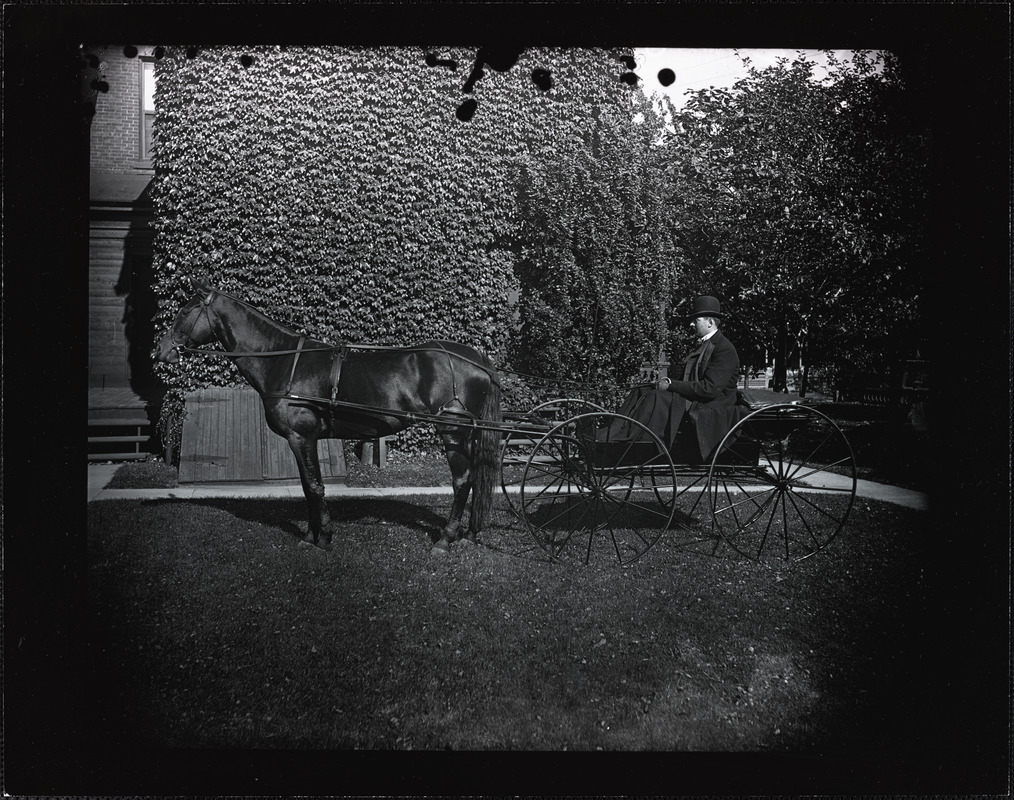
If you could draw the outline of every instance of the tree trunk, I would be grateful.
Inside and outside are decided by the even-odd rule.
[[[799,397],[805,397],[808,387],[808,375],[809,363],[808,354],[806,350],[806,339],[805,334],[801,334],[798,339],[800,370],[800,376]]]
[[[785,391],[787,387],[787,329],[784,308],[779,302],[778,310],[774,368],[773,375],[773,390],[780,392]]]

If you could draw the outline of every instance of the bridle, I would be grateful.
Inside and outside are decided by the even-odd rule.
[[[201,309],[197,315],[195,315],[187,333],[183,335],[183,341],[177,341],[174,334],[170,337],[171,350],[176,352],[180,356],[187,351],[195,351],[192,346],[193,340],[192,334],[202,315],[206,318],[210,329],[211,323],[208,308],[213,301],[216,294],[218,293],[216,289],[210,289],[207,295],[202,301]]]

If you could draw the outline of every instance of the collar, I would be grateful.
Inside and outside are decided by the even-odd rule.
[[[714,336],[718,333],[718,329],[716,329],[698,341],[698,345],[702,344]]]

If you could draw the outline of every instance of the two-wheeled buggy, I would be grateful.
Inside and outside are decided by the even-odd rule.
[[[856,494],[856,467],[851,447],[839,427],[819,409],[800,403],[748,405],[741,394],[742,416],[707,460],[697,463],[680,460],[680,448],[666,446],[658,432],[584,399],[569,398],[550,401],[521,414],[504,414],[512,429],[505,435],[502,453],[502,485],[507,501],[540,547],[555,559],[576,559],[585,562],[607,557],[626,565],[641,557],[664,536],[716,550],[724,544],[750,558],[776,557],[790,561],[805,559],[829,545],[844,527]],[[625,431],[621,439],[611,435],[616,430]]]

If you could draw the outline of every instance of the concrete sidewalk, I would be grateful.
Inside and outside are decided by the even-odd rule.
[[[303,498],[303,492],[298,484],[249,483],[187,484],[171,489],[110,489],[106,488],[120,464],[94,464],[88,466],[88,502],[99,500],[241,498]],[[924,493],[864,480],[857,480],[856,497],[879,500],[923,511],[930,509],[928,496]],[[450,486],[432,487],[358,488],[335,484],[327,484],[326,493],[327,498],[356,497],[376,497],[430,494],[451,494]],[[813,480],[815,492],[822,488],[835,489],[847,488],[848,480],[841,476],[821,472],[818,480]]]
[[[88,502],[100,500],[231,498],[305,498],[302,489],[298,482],[277,483],[269,481],[253,483],[228,482],[216,483],[183,484],[174,488],[144,489],[110,489],[106,487],[121,464],[100,464],[88,466]],[[377,497],[414,494],[451,494],[451,487],[399,487],[395,488],[351,487],[336,483],[326,483],[326,496],[330,498],[337,497]]]

